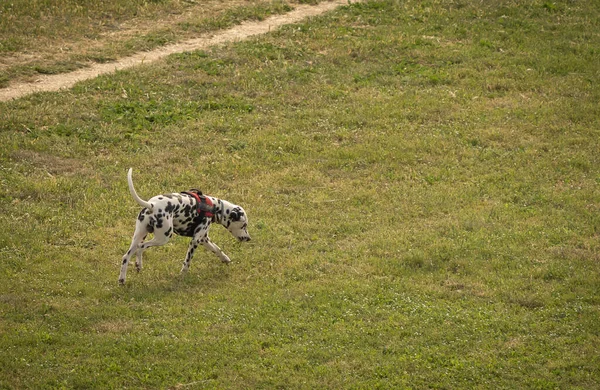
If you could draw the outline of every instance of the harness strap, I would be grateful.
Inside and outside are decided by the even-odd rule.
[[[214,214],[216,210],[216,208],[210,198],[194,192],[183,192],[183,194],[189,195],[196,199],[197,203],[196,205],[197,211],[200,215],[210,218],[214,218]]]

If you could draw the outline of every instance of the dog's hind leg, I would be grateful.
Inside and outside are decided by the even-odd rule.
[[[181,268],[181,273],[184,273],[188,271],[193,255],[199,244],[199,242],[194,236],[190,242],[183,265],[182,270]]]
[[[150,241],[143,242],[138,245],[136,265],[139,265],[141,269],[142,261],[142,253],[150,247],[155,246],[161,246],[167,244],[169,240],[172,236],[173,231],[172,226],[168,225],[161,228],[155,228],[154,232],[154,236]]]
[[[166,244],[173,234],[172,221],[168,218],[158,221],[150,219],[150,225],[143,217],[139,217],[136,226],[136,230],[130,248],[123,258],[122,262],[121,271],[119,278],[119,283],[124,285],[126,278],[127,266],[133,254],[137,254],[136,261],[136,267],[139,271],[142,266],[142,257],[143,251],[152,246],[158,246]],[[155,236],[150,240],[146,242],[143,241],[147,234],[153,231]]]
[[[120,284],[124,284],[126,279],[127,268],[129,263],[132,256],[138,252],[138,257],[141,255],[138,250],[139,247],[142,243],[147,234],[143,227],[138,225],[135,232],[130,246],[128,250],[122,259],[122,263],[120,272],[119,281]],[[136,264],[137,267],[137,261]]]
[[[136,270],[137,272],[141,272],[142,268],[142,252],[136,249],[136,260],[135,264]],[[143,241],[146,237],[146,235],[145,234],[142,240],[139,244],[138,247],[143,243]]]

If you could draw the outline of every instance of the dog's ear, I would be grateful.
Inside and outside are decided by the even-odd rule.
[[[241,218],[241,211],[240,213],[239,209],[233,209],[230,214],[230,217],[231,221],[236,222],[240,220]]]
[[[203,195],[201,191],[197,189],[190,189],[189,192],[191,192],[195,193],[199,195]]]

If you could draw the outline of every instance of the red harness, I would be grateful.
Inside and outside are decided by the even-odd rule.
[[[196,207],[199,214],[208,218],[213,218],[216,208],[210,198],[198,193],[189,191],[191,192],[183,192],[183,193],[191,196],[196,199],[197,202]]]

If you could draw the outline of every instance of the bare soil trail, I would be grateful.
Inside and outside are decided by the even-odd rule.
[[[293,10],[286,14],[273,16],[258,22],[245,22],[230,29],[145,52],[141,52],[131,56],[122,58],[114,62],[95,64],[89,67],[68,73],[52,75],[42,75],[33,83],[16,83],[0,90],[0,101],[6,101],[22,97],[35,92],[57,91],[63,89],[72,87],[75,83],[127,68],[156,61],[171,54],[202,49],[227,42],[242,40],[252,36],[267,33],[283,25],[297,22],[309,17],[320,15],[341,5],[347,5],[349,0],[335,0],[328,2],[324,2],[317,5],[299,5]]]

